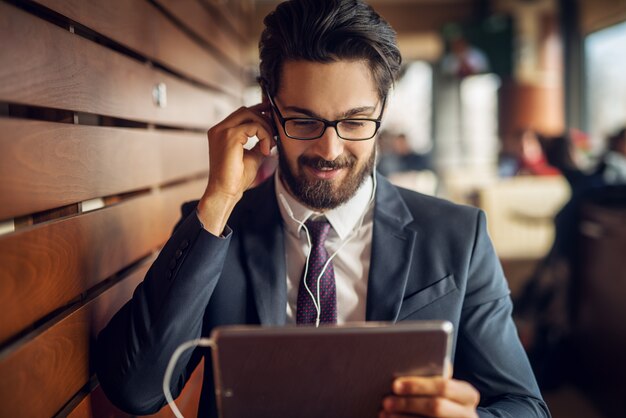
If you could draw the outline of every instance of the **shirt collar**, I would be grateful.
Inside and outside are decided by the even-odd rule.
[[[310,218],[325,216],[332,227],[336,232],[341,240],[345,239],[356,226],[365,212],[368,210],[370,201],[374,192],[372,176],[368,176],[352,198],[340,206],[322,213],[314,211],[302,204],[294,197],[291,194],[283,184],[279,172],[278,167],[275,173],[275,189],[276,195],[279,201],[278,204],[284,224],[289,232],[298,238],[302,227],[303,226],[290,216],[286,205],[290,208],[294,218],[304,223]],[[285,202],[281,202],[280,196],[283,196]]]

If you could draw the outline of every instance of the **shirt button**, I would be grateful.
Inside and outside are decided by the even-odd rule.
[[[175,258],[178,259],[181,257],[183,252],[181,251],[183,250],[178,249],[175,254]]]
[[[188,247],[189,243],[189,241],[187,240],[183,240],[180,245],[179,248],[182,250],[186,249]]]
[[[174,258],[173,257],[170,261],[169,265],[169,269],[171,270],[175,269],[177,262],[176,264],[176,259]]]

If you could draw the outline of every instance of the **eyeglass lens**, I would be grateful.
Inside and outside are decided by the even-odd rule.
[[[375,135],[377,127],[377,122],[370,120],[348,119],[340,121],[337,125],[337,132],[340,137],[346,139],[368,139]],[[320,137],[324,130],[325,126],[324,122],[313,119],[292,119],[286,121],[285,128],[287,135],[297,138],[306,139],[310,139]]]

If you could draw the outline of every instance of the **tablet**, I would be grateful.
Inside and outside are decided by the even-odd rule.
[[[390,393],[393,379],[401,376],[418,375],[425,376],[442,375],[450,359],[452,324],[446,321],[413,321],[394,324],[384,323],[365,323],[357,325],[320,327],[321,328],[288,326],[284,327],[234,326],[216,328],[211,335],[215,345],[212,351],[217,404],[220,418],[266,417],[279,418],[362,417],[376,417],[384,397]]]

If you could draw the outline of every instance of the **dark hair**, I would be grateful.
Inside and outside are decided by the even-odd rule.
[[[270,95],[276,95],[284,61],[292,60],[303,60],[326,63],[341,60],[363,60],[367,61],[378,89],[379,97],[384,97],[397,77],[401,63],[401,56],[396,44],[396,34],[393,28],[368,5],[361,0],[291,0],[280,4],[264,20],[265,27],[259,43],[260,61],[260,77]]]
[[[607,150],[622,152],[623,149],[626,149],[625,145],[626,139],[626,128],[621,128],[608,138]]]

